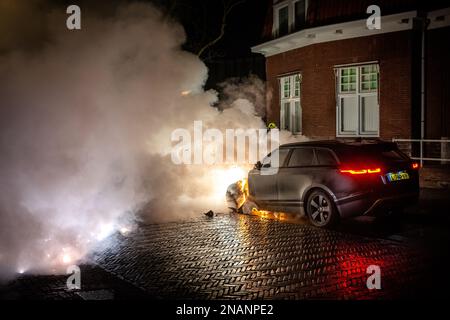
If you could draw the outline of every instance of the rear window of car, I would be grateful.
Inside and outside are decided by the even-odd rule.
[[[325,166],[332,166],[337,165],[336,159],[335,158],[331,151],[330,151],[326,149],[316,149],[316,153],[318,164],[318,165]]]
[[[311,148],[295,148],[297,149],[293,149],[289,162],[288,166],[291,167],[311,166],[315,163],[314,158],[314,150]]]
[[[398,150],[388,150],[390,151],[385,151],[381,152],[381,155],[384,159],[389,160],[401,161],[406,160],[406,158],[404,154],[403,154]]]
[[[387,163],[408,161],[410,159],[399,150],[395,144],[389,143],[384,144],[380,144],[357,146],[353,146],[337,151],[340,162],[376,162]]]

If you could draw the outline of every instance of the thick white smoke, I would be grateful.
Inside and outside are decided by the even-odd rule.
[[[6,277],[18,272],[59,272],[63,266],[82,257],[94,244],[118,228],[138,211],[148,221],[168,220],[200,213],[209,209],[219,209],[225,207],[224,190],[215,190],[214,182],[223,177],[224,171],[212,166],[176,166],[170,160],[171,132],[177,128],[192,128],[194,120],[202,120],[205,126],[223,130],[227,128],[262,128],[265,123],[250,110],[254,107],[246,100],[233,101],[234,106],[221,112],[212,106],[218,98],[214,92],[204,92],[202,88],[207,76],[207,68],[197,57],[180,49],[185,37],[181,25],[164,22],[159,12],[148,5],[134,4],[119,9],[114,17],[98,19],[83,16],[83,30],[74,32],[63,30],[52,35],[48,44],[38,50],[26,52],[11,52],[0,58],[0,275]]]
[[[264,117],[266,113],[265,111],[266,105],[266,87],[264,82],[255,75],[251,75],[245,79],[239,78],[231,78],[224,82],[219,84],[220,90],[222,94],[221,100],[219,106],[222,110],[231,107],[234,101],[238,99],[245,99],[253,104],[257,116]]]

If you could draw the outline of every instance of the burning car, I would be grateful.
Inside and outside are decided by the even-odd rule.
[[[238,210],[248,214],[261,210],[294,213],[307,217],[312,224],[318,227],[329,227],[335,224],[342,218],[386,212],[399,212],[405,207],[417,201],[419,194],[419,165],[411,160],[407,155],[400,151],[395,143],[374,140],[350,142],[334,141],[316,141],[287,144],[269,154],[248,173],[248,180],[239,182],[235,187],[234,199]],[[231,192],[228,197],[229,203],[232,197]]]

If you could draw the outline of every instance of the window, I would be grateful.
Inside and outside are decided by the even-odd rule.
[[[336,69],[337,111],[337,136],[351,137],[352,136],[379,136],[379,103],[378,98],[379,76],[379,68],[377,64],[369,64],[367,65],[342,67]]]
[[[289,33],[289,8],[290,7],[286,6],[281,8],[278,10],[278,35],[281,36],[285,35]]]
[[[307,8],[308,4],[308,0],[286,0],[274,6],[274,15],[273,36],[284,36],[290,32],[297,31],[303,29],[306,25]]]
[[[287,156],[289,152],[289,149],[278,149],[274,151],[273,151],[262,160],[262,165],[264,168],[277,167],[281,167],[283,166]],[[273,161],[275,156],[277,156],[278,154],[278,164],[276,164],[276,161]]]
[[[301,29],[305,26],[306,22],[306,0],[300,0],[295,2],[294,3],[294,11],[295,13],[294,17],[295,29],[296,31]]]
[[[329,150],[325,149],[316,149],[316,155],[318,163],[318,165],[325,166],[332,166],[337,165],[336,159],[335,158],[333,154]]]
[[[291,167],[312,166],[314,163],[314,150],[311,148],[298,148],[293,150],[292,154],[289,160],[289,167]]]
[[[290,131],[293,133],[301,133],[302,129],[302,114],[300,96],[301,98],[301,78],[300,74],[295,74],[297,75],[293,75],[280,78],[280,126],[282,130]]]

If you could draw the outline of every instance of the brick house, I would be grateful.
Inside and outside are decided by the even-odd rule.
[[[267,122],[274,122],[281,128],[316,139],[352,138],[356,137],[390,139],[396,138],[411,139],[437,139],[450,136],[450,8],[449,2],[400,0],[270,0],[269,11],[265,28],[263,43],[252,48],[252,52],[261,53],[266,57],[267,86],[272,96],[267,105]],[[367,8],[376,3],[381,10],[381,29],[370,30],[367,25],[367,19],[373,12],[367,13]]]

